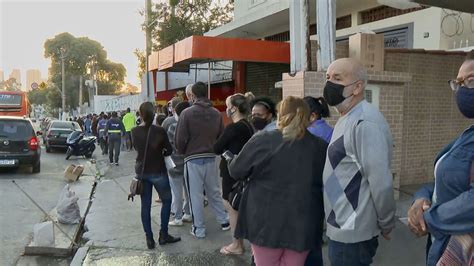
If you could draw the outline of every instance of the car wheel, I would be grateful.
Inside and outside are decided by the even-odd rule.
[[[41,170],[41,164],[39,160],[38,163],[33,166],[32,169],[32,173],[39,173]]]

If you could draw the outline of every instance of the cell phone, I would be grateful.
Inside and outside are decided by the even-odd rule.
[[[226,151],[221,155],[227,160],[230,160],[234,158],[234,154],[228,150]]]

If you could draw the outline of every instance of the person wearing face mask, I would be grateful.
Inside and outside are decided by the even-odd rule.
[[[260,130],[266,131],[275,130],[277,129],[276,124],[276,111],[275,104],[270,98],[266,97],[258,97],[253,100],[252,103],[251,121],[254,127],[258,131],[262,131]]]
[[[473,253],[474,241],[474,124],[464,131],[461,135],[448,145],[440,152],[435,160],[434,174],[435,182],[420,189],[415,195],[413,204],[408,212],[408,223],[411,231],[418,236],[428,235],[427,256],[427,265],[474,265]],[[452,88],[459,111],[468,119],[474,119],[474,51],[467,59],[460,68],[456,79],[449,82],[450,87]]]
[[[161,124],[161,125],[165,130],[167,132],[171,124],[176,123],[177,123],[177,119],[174,117],[174,113],[173,111],[179,103],[183,101],[184,100],[180,97],[173,97],[168,103],[166,107],[168,109],[169,115],[165,118]]]
[[[227,117],[231,119],[232,123],[225,128],[223,133],[214,146],[214,152],[219,155],[223,154],[225,151],[229,151],[233,154],[238,154],[246,143],[252,137],[254,130],[247,118],[250,111],[249,99],[253,99],[253,94],[248,93],[245,95],[237,94],[227,97],[226,102],[227,109],[226,110]],[[224,200],[224,205],[229,214],[231,230],[234,232],[238,215],[238,211],[233,209],[230,203],[229,196],[236,182],[235,178],[231,177],[228,170],[226,158],[222,157],[220,164],[220,172],[222,179],[222,197]],[[221,248],[220,253],[226,255],[239,255],[243,254],[244,250],[243,240],[234,238],[232,243]]]
[[[174,219],[168,223],[171,226],[182,226],[184,222],[191,222],[192,220],[189,205],[189,196],[187,190],[184,189],[184,156],[177,154],[176,146],[174,142],[177,124],[180,113],[190,106],[189,102],[181,100],[183,99],[176,97],[171,100],[171,111],[173,115],[173,120],[169,125],[167,131],[168,137],[173,148],[173,152],[171,156],[176,166],[177,167],[168,170],[172,195],[171,213],[174,214]],[[184,208],[183,205],[183,189],[184,191]]]
[[[329,125],[327,123],[323,118],[326,118],[330,116],[329,108],[326,102],[323,97],[316,98],[309,96],[305,96],[304,100],[309,107],[311,112],[310,121],[311,125],[307,128],[312,134],[323,139],[328,143],[330,142],[333,132],[333,128]]]
[[[395,224],[395,203],[393,190],[391,166],[392,150],[392,136],[387,122],[379,110],[364,99],[364,91],[367,80],[366,70],[358,60],[350,58],[343,58],[335,61],[329,66],[326,75],[327,80],[324,89],[324,97],[329,105],[335,107],[341,115],[337,122],[328,148],[323,177],[324,185],[324,200],[327,228],[329,259],[332,265],[370,265],[378,247],[378,235],[382,235],[386,240],[390,239],[389,235]]]

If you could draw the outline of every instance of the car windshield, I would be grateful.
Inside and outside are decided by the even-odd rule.
[[[50,127],[50,128],[59,129],[65,129],[78,130],[80,131],[81,129],[78,123],[77,122],[55,121],[54,123],[53,121]]]
[[[13,139],[24,139],[29,137],[33,135],[33,130],[30,123],[28,121],[12,120],[0,120],[0,138]]]

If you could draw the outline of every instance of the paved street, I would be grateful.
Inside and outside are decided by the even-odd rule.
[[[46,153],[43,145],[42,147],[41,162],[41,172],[37,174],[31,174],[29,168],[21,168],[17,170],[9,169],[0,169],[0,194],[3,198],[0,202],[0,240],[0,265],[13,265],[18,262],[26,244],[32,239],[33,225],[44,220],[45,216],[11,181],[14,180],[47,212],[51,211],[56,205],[60,192],[66,183],[63,177],[63,172],[67,165],[73,163],[78,164],[82,164],[86,163],[86,159],[80,158],[72,158],[66,162],[64,151],[58,150],[51,153]],[[51,262],[51,260],[47,260],[40,258],[36,258],[37,262],[46,261]]]
[[[190,235],[190,225],[186,224],[182,227],[170,227],[170,234],[182,236],[182,241],[173,245],[159,246],[153,251],[147,250],[143,231],[140,219],[140,203],[138,198],[133,202],[127,201],[126,197],[130,180],[133,176],[135,152],[124,152],[121,156],[121,163],[119,167],[112,166],[97,187],[94,201],[86,221],[87,232],[83,235],[89,249],[84,259],[84,265],[218,265],[249,265],[251,253],[248,243],[246,243],[246,253],[241,256],[224,256],[219,253],[219,249],[230,241],[231,235],[229,231],[225,232],[221,231],[209,207],[205,208],[206,216],[207,238],[198,240]],[[397,226],[391,235],[391,242],[379,238],[379,248],[373,265],[394,266],[400,265],[409,266],[424,265],[424,249],[426,241],[423,237],[418,239],[413,236],[406,226],[397,221]],[[404,217],[411,202],[411,195],[402,192],[400,198],[397,202],[397,216]],[[154,202],[152,209],[152,226],[156,238],[159,231],[159,218],[160,204]],[[327,257],[327,246],[323,246],[323,252],[325,265],[329,265]],[[408,189],[410,194],[415,188]]]

